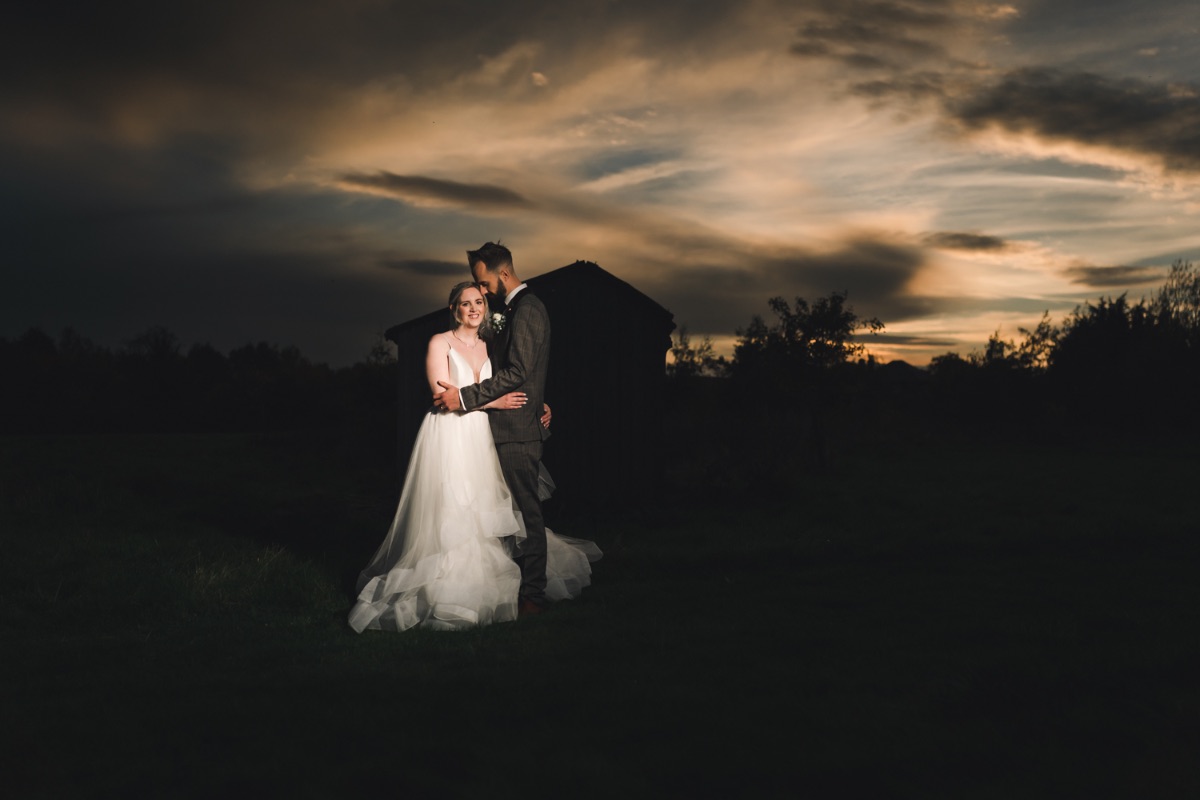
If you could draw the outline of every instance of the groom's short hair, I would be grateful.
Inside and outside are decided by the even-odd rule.
[[[467,251],[469,268],[474,268],[475,264],[480,263],[484,264],[488,272],[496,273],[504,266],[508,266],[511,272],[513,266],[512,255],[508,248],[499,243],[487,242],[478,249]]]

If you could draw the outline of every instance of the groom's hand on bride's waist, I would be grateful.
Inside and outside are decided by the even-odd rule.
[[[433,402],[435,407],[441,411],[456,411],[461,410],[463,406],[460,395],[459,388],[443,381],[438,380],[438,385],[442,387],[445,391],[434,395]]]

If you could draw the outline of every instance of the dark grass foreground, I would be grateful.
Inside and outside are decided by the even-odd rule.
[[[652,522],[575,521],[566,533],[595,539],[607,551],[583,597],[544,616],[466,633],[354,634],[344,623],[353,576],[370,555],[390,520],[394,478],[349,470],[328,442],[300,437],[42,437],[4,439],[0,469],[2,722],[6,737],[0,772],[10,797],[215,797],[236,789],[264,797],[694,797],[1200,797],[1200,523],[1193,498],[1196,453],[935,445],[847,457],[834,477],[797,477],[791,496],[767,503],[713,499],[677,507]]]

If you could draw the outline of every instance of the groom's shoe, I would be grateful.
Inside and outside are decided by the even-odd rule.
[[[547,607],[526,598],[520,598],[518,606],[518,617],[522,617],[540,614],[546,611]]]

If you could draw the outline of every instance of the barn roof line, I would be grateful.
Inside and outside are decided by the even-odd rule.
[[[650,297],[627,282],[606,271],[594,262],[580,260],[569,265],[526,279],[526,283],[536,292],[549,294],[565,284],[580,279],[599,279],[607,282],[629,298],[631,302],[643,305],[649,313],[660,314],[673,325],[673,314]],[[395,342],[408,330],[426,325],[434,318],[445,313],[445,309],[439,309],[390,327],[384,334],[388,340]]]

